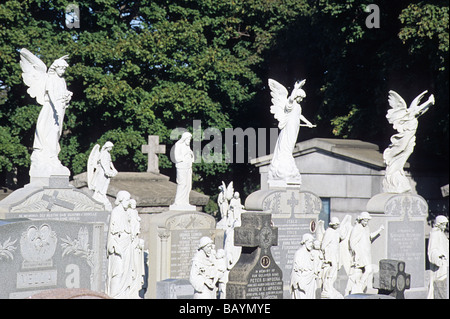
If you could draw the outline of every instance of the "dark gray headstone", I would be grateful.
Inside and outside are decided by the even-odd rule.
[[[271,212],[272,216],[273,225],[278,228],[278,245],[272,248],[272,254],[275,261],[279,265],[283,273],[284,289],[284,298],[290,298],[290,276],[292,269],[295,252],[299,249],[302,238],[305,233],[314,233],[316,229],[319,215],[322,205],[320,198],[311,192],[301,191],[297,188],[287,188],[289,189],[267,190],[262,190],[255,192],[248,196],[245,202],[246,209],[251,210],[258,210]]]
[[[271,247],[277,245],[278,239],[278,229],[273,227],[270,213],[258,212],[246,212],[241,215],[242,226],[235,228],[234,241],[234,245],[243,247],[240,258],[232,269],[229,274],[229,280],[226,287],[226,295],[227,299],[283,299],[283,290],[282,271],[273,258],[271,252]]]
[[[379,261],[379,275],[378,282],[374,281],[374,288],[378,289],[379,294],[389,295],[397,299],[405,299],[404,293],[406,289],[410,289],[411,285],[411,275],[406,273],[405,272],[405,262],[401,261],[388,259],[384,259]]]
[[[29,220],[29,221],[7,222],[0,226],[0,279],[1,285],[0,298],[9,299],[20,299],[25,298],[47,289],[64,288],[83,288],[95,291],[102,291],[105,283],[102,273],[102,265],[104,250],[104,227],[102,223],[84,223],[49,220]]]

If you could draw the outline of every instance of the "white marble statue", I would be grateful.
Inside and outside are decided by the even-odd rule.
[[[394,135],[390,138],[391,143],[382,154],[386,165],[385,177],[383,181],[383,191],[387,193],[402,193],[411,191],[411,185],[405,175],[404,166],[412,153],[415,146],[416,136],[415,136],[418,125],[418,118],[427,111],[429,107],[435,103],[434,97],[432,94],[425,103],[419,105],[420,101],[427,91],[425,91],[416,97],[408,108],[406,103],[399,94],[391,90],[388,99],[390,107],[386,116],[389,122],[398,133]]]
[[[317,269],[317,261],[314,254],[314,238],[311,234],[307,233],[302,236],[301,246],[294,255],[293,266],[290,279],[291,299],[315,299],[316,281],[318,276]]]
[[[101,202],[105,205],[105,209],[110,210],[112,209],[111,204],[107,197],[107,192],[111,178],[115,177],[118,173],[112,162],[110,152],[114,146],[112,142],[107,141],[100,150],[99,144],[95,145],[90,154],[88,161],[87,174],[88,188],[94,191],[93,198]]]
[[[373,274],[372,256],[371,249],[372,242],[379,236],[384,227],[382,224],[377,231],[370,233],[369,224],[369,220],[372,218],[368,212],[362,212],[356,219],[357,223],[352,228],[349,239],[349,248],[352,258],[352,262],[349,275],[348,283],[346,288],[345,295],[350,293],[353,294],[364,293]]]
[[[306,80],[300,82],[296,82],[290,96],[288,96],[288,92],[285,87],[273,79],[269,79],[268,83],[271,90],[272,102],[270,111],[278,121],[278,126],[281,131],[278,137],[270,166],[269,165],[268,177],[269,185],[273,181],[280,181],[289,184],[301,184],[301,177],[292,154],[297,140],[300,126],[306,126],[310,128],[316,127],[302,115],[302,110],[300,103],[306,96],[305,92],[302,88]],[[307,124],[301,124],[302,121]]]
[[[329,226],[325,232],[321,244],[321,248],[324,257],[322,278],[323,282],[321,296],[322,299],[342,299],[343,297],[341,293],[333,286],[337,278],[338,272],[341,266],[341,259],[340,254],[342,241],[346,238],[346,233],[341,231],[339,218],[335,217],[331,217],[329,224]]]
[[[228,280],[229,271],[228,262],[225,250],[223,249],[218,249],[216,253],[215,264],[217,271],[217,290],[218,288],[217,295],[218,299],[226,299],[226,287]]]
[[[65,110],[68,106],[72,96],[72,92],[68,91],[65,80],[63,76],[68,65],[66,61],[67,55],[55,60],[47,71],[46,65],[37,57],[28,50],[23,47],[20,51],[21,60],[20,65],[23,71],[22,76],[25,84],[29,87],[27,91],[32,98],[36,98],[37,103],[42,105],[36,125],[33,147],[33,151],[31,158],[30,177],[49,177],[52,175],[58,175],[69,176],[70,172],[68,168],[62,165],[58,157],[60,150],[60,146],[59,142],[62,132]]]
[[[139,293],[141,289],[143,280],[142,276],[144,267],[142,254],[143,242],[137,238],[139,225],[137,227],[138,220],[137,213],[132,207],[130,211],[130,203],[131,199],[128,191],[119,191],[115,200],[116,207],[112,210],[110,220],[107,243],[107,251],[108,263],[106,292],[110,297],[118,299],[136,299],[140,298]]]
[[[220,193],[219,193],[217,201],[221,218],[219,222],[219,224],[224,226],[225,227],[226,227],[230,202],[231,198],[232,200],[234,190],[233,186],[233,182],[230,182],[227,187],[226,185],[222,180],[222,185],[219,186]]]
[[[448,299],[446,284],[447,285],[448,268],[449,264],[449,240],[445,234],[445,232],[448,222],[448,218],[442,215],[436,217],[434,226],[430,233],[428,248],[428,257],[430,264],[430,279],[427,299]],[[435,285],[442,286],[436,289]]]
[[[129,204],[127,211],[130,219],[131,239],[131,244],[133,251],[133,259],[131,265],[131,278],[132,284],[129,290],[134,294],[134,298],[139,298],[139,293],[143,286],[144,282],[145,272],[144,249],[144,240],[139,237],[141,230],[141,219],[136,208],[136,199],[130,199]]]
[[[227,221],[227,226],[225,230],[224,239],[224,249],[226,253],[228,265],[227,264],[227,269],[230,270],[232,269],[239,259],[242,251],[242,246],[234,246],[234,232],[235,228],[241,226],[241,217],[243,210],[243,206],[241,202],[239,192],[234,192],[234,194],[230,201],[228,214]]]
[[[168,209],[175,210],[191,211],[196,210],[195,206],[189,204],[189,195],[192,188],[192,165],[194,161],[194,155],[190,147],[190,143],[192,136],[192,134],[188,132],[184,132],[179,140],[175,143],[174,150],[174,157],[176,169],[176,176],[177,188],[174,203]]]
[[[194,299],[217,299],[217,284],[219,276],[219,271],[216,264],[215,247],[211,238],[207,237],[202,237],[197,250],[192,260],[192,262],[189,279],[194,289]]]

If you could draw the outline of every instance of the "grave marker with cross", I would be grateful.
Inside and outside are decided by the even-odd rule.
[[[240,258],[230,272],[226,289],[227,291],[226,295],[228,299],[283,299],[283,289],[282,272],[279,266],[275,262],[272,256],[270,247],[278,245],[278,229],[272,226],[271,214],[263,212],[247,212],[241,216],[241,226],[234,229],[234,245],[243,247]]]
[[[148,135],[148,145],[142,145],[141,149],[142,153],[147,154],[148,154],[148,161],[147,172],[158,173],[159,175],[159,162],[158,155],[156,154],[161,154],[165,153],[166,149],[166,145],[159,145],[159,136],[152,135]]]

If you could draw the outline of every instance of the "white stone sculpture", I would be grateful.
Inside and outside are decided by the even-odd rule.
[[[376,232],[370,233],[369,226],[368,228],[369,220],[372,218],[368,212],[363,212],[356,218],[357,224],[352,228],[349,239],[349,248],[352,258],[352,264],[350,270],[347,286],[345,290],[345,295],[350,293],[353,294],[364,293],[373,274],[373,270],[371,248],[372,243],[380,234],[384,227],[382,224]]]
[[[68,65],[65,60],[69,57],[66,55],[54,61],[48,70],[44,63],[27,49],[23,48],[20,51],[21,60],[20,65],[23,71],[22,76],[25,84],[29,87],[27,91],[32,98],[36,98],[37,103],[42,106],[36,125],[33,147],[33,152],[31,156],[31,165],[29,173],[33,183],[33,178],[45,178],[55,175],[69,176],[70,172],[68,168],[62,165],[58,157],[60,150],[59,142],[62,132],[65,110],[68,106],[72,96],[72,92],[68,91],[63,75]]]
[[[281,131],[278,137],[268,173],[268,181],[270,185],[281,183],[282,184],[301,184],[301,177],[292,154],[297,140],[300,126],[306,126],[310,128],[316,127],[302,115],[302,110],[300,103],[306,96],[305,92],[302,88],[306,81],[296,82],[290,96],[288,98],[288,92],[285,87],[273,79],[268,80],[272,98],[271,112],[278,121],[278,126]],[[307,124],[301,124],[302,121]]]
[[[448,222],[448,218],[442,215],[436,217],[434,226],[430,233],[428,248],[428,258],[430,262],[430,279],[427,299],[448,299],[447,290],[447,283],[449,260],[449,240],[445,234],[445,232]]]
[[[133,259],[131,265],[131,280],[132,284],[130,288],[131,295],[135,298],[139,298],[139,293],[143,286],[144,282],[145,272],[144,249],[144,240],[139,237],[141,230],[141,219],[136,208],[136,199],[130,199],[129,204],[127,211],[130,219],[131,239],[131,244],[133,251]]]
[[[222,185],[219,186],[220,193],[219,193],[217,201],[218,206],[221,217],[221,219],[218,223],[218,228],[223,229],[225,229],[227,224],[228,214],[230,203],[231,198],[232,200],[234,190],[233,186],[233,182],[230,182],[227,187],[226,185],[222,180]]]
[[[314,249],[314,238],[311,234],[307,233],[302,236],[301,246],[294,255],[293,266],[290,279],[291,299],[315,299],[316,279],[318,276],[316,266],[316,262],[313,251]]]
[[[432,94],[425,103],[419,105],[420,101],[427,91],[425,91],[416,97],[408,108],[406,103],[399,94],[391,90],[388,99],[390,107],[386,116],[389,122],[398,133],[394,135],[390,138],[391,143],[387,149],[383,152],[383,156],[386,166],[386,170],[385,177],[383,181],[383,191],[387,193],[402,193],[411,191],[411,185],[405,175],[404,166],[412,153],[415,146],[416,132],[418,125],[418,118],[427,111],[429,107],[435,103],[434,97]]]
[[[174,203],[169,208],[170,210],[189,211],[195,211],[197,207],[189,204],[189,195],[192,188],[192,165],[194,161],[194,155],[190,147],[190,143],[192,136],[192,134],[188,132],[184,132],[179,141],[176,142],[174,148],[174,157],[176,169],[176,176],[177,188]]]
[[[105,205],[105,209],[110,210],[112,209],[111,204],[107,197],[107,192],[111,178],[115,177],[118,173],[112,162],[110,152],[114,146],[112,142],[107,141],[100,150],[99,144],[95,145],[90,154],[88,161],[87,174],[88,188],[94,191],[93,198],[101,202]]]
[[[198,248],[193,258],[190,273],[190,277],[189,279],[194,289],[194,299],[217,299],[217,283],[219,275],[216,263],[215,248],[212,239],[208,237],[202,237]]]
[[[130,194],[126,191],[119,191],[116,197],[116,207],[112,210],[108,234],[107,245],[107,251],[108,263],[106,292],[110,297],[118,299],[140,299],[139,292],[142,286],[143,264],[142,250],[143,244],[137,237],[137,230],[139,227],[135,224],[139,221],[136,216],[137,213],[132,207],[130,211]]]
[[[217,290],[218,288],[217,295],[218,299],[226,299],[226,285],[228,281],[228,277],[229,271],[228,262],[225,250],[223,249],[218,249],[216,253],[216,257],[215,264],[217,271]]]
[[[321,248],[324,257],[322,278],[323,282],[321,296],[322,299],[342,299],[343,297],[341,293],[333,286],[337,278],[338,272],[341,266],[340,253],[342,241],[345,239],[347,233],[340,231],[347,228],[340,228],[340,220],[336,217],[331,217],[329,224],[329,226],[325,232],[321,244]]]
[[[224,239],[224,249],[226,253],[227,261],[228,262],[227,266],[228,272],[232,269],[239,259],[242,251],[242,246],[234,246],[234,232],[235,228],[241,226],[241,215],[244,207],[241,203],[240,196],[239,192],[235,192],[230,202],[227,220],[227,226],[225,230]]]

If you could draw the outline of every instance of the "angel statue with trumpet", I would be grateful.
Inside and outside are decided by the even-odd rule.
[[[36,125],[31,162],[30,175],[31,179],[35,178],[48,177],[52,175],[60,175],[69,176],[70,172],[68,168],[62,165],[58,157],[60,150],[59,140],[61,136],[65,111],[72,97],[72,92],[68,91],[65,80],[62,76],[68,66],[66,59],[69,57],[66,55],[54,61],[48,70],[44,63],[27,49],[23,48],[20,51],[21,58],[20,63],[22,70],[22,75],[24,82],[28,87],[27,93],[38,102],[42,107]]]
[[[389,94],[388,100],[390,107],[387,113],[386,117],[388,121],[398,133],[392,136],[390,140],[391,144],[383,151],[383,156],[386,166],[385,177],[383,181],[383,191],[387,193],[402,193],[411,191],[411,185],[407,178],[403,169],[406,162],[413,151],[415,146],[416,136],[415,136],[418,126],[418,118],[426,112],[431,105],[434,105],[435,100],[432,94],[425,103],[419,105],[420,101],[427,92],[426,90],[416,97],[408,108],[406,103],[399,94],[391,90]]]
[[[300,103],[306,96],[305,92],[302,88],[306,80],[296,82],[290,96],[288,96],[288,92],[285,87],[273,79],[269,79],[268,82],[272,95],[270,111],[278,121],[278,127],[281,131],[278,137],[268,173],[268,180],[269,184],[301,184],[301,177],[292,154],[297,140],[300,126],[305,126],[312,128],[316,126],[306,119],[302,114],[302,110]]]

